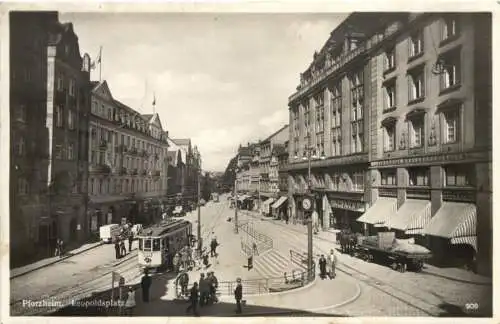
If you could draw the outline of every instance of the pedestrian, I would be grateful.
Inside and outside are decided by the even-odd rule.
[[[210,246],[210,255],[211,257],[215,257],[216,255],[216,249],[219,244],[218,245],[217,238],[215,237],[213,237]]]
[[[326,276],[326,266],[327,262],[323,254],[321,254],[321,256],[319,260],[320,275],[321,279],[324,279]]]
[[[337,257],[335,252],[332,248],[330,251],[330,254],[328,258],[329,273],[328,274],[330,279],[334,279],[336,275],[336,269]]]
[[[128,235],[128,240],[129,252],[133,251],[132,250],[132,245],[134,237],[134,234],[132,230],[130,228]]]
[[[186,312],[187,313],[191,310],[193,310],[193,314],[196,316],[200,316],[199,315],[197,311],[198,300],[199,298],[198,283],[196,282],[195,281],[190,291],[190,296],[189,301],[190,299],[190,305],[187,307]]]
[[[258,248],[256,242],[253,242],[252,246],[252,250],[254,255],[258,255],[259,254],[258,252]]]
[[[60,241],[59,239],[56,240],[55,249],[55,254],[54,254],[56,257],[61,255],[59,240]]]
[[[125,315],[131,316],[133,315],[133,311],[136,305],[135,294],[135,292],[132,286],[129,286],[129,287],[125,303],[124,307],[125,311]]]
[[[141,284],[142,292],[143,302],[149,303],[149,293],[152,282],[152,280],[147,271],[144,274],[144,275],[141,280]]]
[[[180,254],[180,261],[183,267],[186,268],[187,268],[188,255],[186,249],[183,249]]]
[[[202,258],[203,260],[203,264],[206,270],[209,266],[209,257],[208,253],[205,253]]]
[[[118,240],[115,240],[115,247],[114,245],[115,249],[116,259],[120,259],[121,255],[120,254],[120,246]]]
[[[241,279],[239,278],[237,278],[237,285],[234,291],[234,295],[236,302],[236,313],[241,315],[242,311],[241,303],[242,299],[242,288]]]
[[[61,258],[64,254],[64,243],[62,239],[60,239],[59,242],[59,250],[60,256]]]
[[[207,303],[210,291],[210,283],[205,276],[205,274],[203,273],[201,273],[199,282],[200,298],[200,306],[202,307]]]
[[[186,296],[188,293],[189,276],[187,272],[183,272],[180,277],[179,279],[179,283],[181,287],[181,292],[182,296]]]
[[[213,270],[209,273],[210,283],[210,289],[211,298],[213,302],[217,302],[218,301],[216,293],[217,293],[218,284],[218,280],[215,275]]]
[[[174,272],[177,273],[179,272],[180,262],[181,258],[180,253],[176,253],[173,259],[172,263]]]
[[[121,256],[125,256],[127,252],[126,251],[124,240],[120,240],[120,252]]]

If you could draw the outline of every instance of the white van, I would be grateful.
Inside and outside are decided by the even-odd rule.
[[[110,243],[114,241],[114,239],[120,235],[121,229],[120,225],[116,224],[109,224],[100,227],[100,238],[103,242],[108,243]]]

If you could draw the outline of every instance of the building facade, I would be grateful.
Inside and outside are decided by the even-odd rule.
[[[181,169],[180,168],[182,182],[181,183],[181,189],[180,193],[187,199],[194,202],[197,198],[197,191],[201,166],[201,156],[196,146],[192,147],[191,139],[173,139],[172,137],[171,141],[178,147],[183,151],[183,155],[185,158],[185,163]]]
[[[168,154],[169,163],[168,172],[168,189],[167,194],[171,201],[170,205],[174,204],[173,199],[177,194],[182,193],[182,190],[186,173],[186,151],[176,144],[168,137],[168,145],[169,143]]]
[[[16,257],[27,260],[41,254],[53,253],[54,244],[57,238],[61,238],[70,245],[85,239],[88,234],[86,218],[87,198],[86,180],[87,176],[87,131],[88,127],[90,59],[87,54],[81,56],[77,37],[71,23],[60,24],[57,12],[10,12],[10,101],[11,123],[11,166],[10,193],[12,266],[17,263]]]
[[[88,181],[90,202],[89,214],[91,231],[98,231],[101,225],[125,221],[146,224],[154,222],[161,214],[161,207],[167,192],[167,153],[168,147],[167,134],[163,129],[158,114],[143,115],[113,98],[106,81],[93,82],[91,116],[89,132],[89,177]]]
[[[311,69],[304,74],[301,88],[290,98],[291,142],[290,154],[301,154],[302,146],[312,142],[318,151],[324,149],[327,160],[312,162],[313,171],[312,186],[325,188],[326,193],[322,210],[333,212],[339,207],[357,210],[357,226],[351,217],[348,222],[340,221],[354,231],[375,232],[379,230],[393,230],[398,237],[412,237],[432,250],[437,260],[475,260],[480,273],[491,273],[492,248],[491,233],[491,110],[491,14],[452,13],[388,14],[357,13],[351,15],[332,34],[324,48],[316,56]],[[324,145],[315,133],[308,130],[318,114],[322,123],[321,105],[314,98],[315,91],[325,92],[326,112],[325,129],[331,132],[323,137],[328,140]],[[331,168],[335,161],[358,159],[358,170],[349,172],[344,165],[339,178],[326,171],[318,178],[314,169],[321,166]],[[292,158],[289,182],[292,190],[290,196],[305,189],[304,173],[305,163],[294,165]],[[339,204],[328,196],[333,190],[334,195],[351,195],[350,201]],[[329,57],[331,62],[315,73],[315,62],[322,62],[322,57]],[[336,44],[343,48],[341,56],[335,57]],[[352,32],[344,31],[346,24]]]
[[[259,165],[260,171],[259,191],[263,213],[270,215],[272,211],[271,204],[275,202],[278,198],[279,189],[278,164],[278,159],[277,154],[278,146],[282,146],[289,136],[288,125],[285,125],[262,141],[260,143]]]

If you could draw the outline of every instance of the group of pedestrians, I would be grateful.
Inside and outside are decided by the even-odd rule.
[[[217,302],[218,301],[217,296],[218,280],[213,271],[207,272],[207,276],[203,273],[200,274],[200,278],[198,282],[194,282],[192,287],[190,290],[189,300],[190,304],[186,309],[186,313],[192,311],[195,316],[199,316],[198,310],[198,306],[201,307],[207,306]]]
[[[114,243],[114,244],[116,259],[119,259],[123,257],[127,254],[127,252],[125,244],[125,239],[121,238],[117,238]],[[129,254],[132,250],[133,235],[129,234],[128,239]]]
[[[334,249],[331,249],[328,258],[325,258],[324,254],[322,254],[318,262],[318,263],[320,270],[320,275],[321,279],[325,279],[328,276],[330,280],[335,278],[336,274],[336,271],[337,257],[335,252]]]

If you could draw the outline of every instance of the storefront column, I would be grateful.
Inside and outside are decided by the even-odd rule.
[[[492,182],[491,178],[492,174],[492,167],[491,162],[487,163],[477,163],[476,166],[477,192],[476,196],[477,216],[476,235],[477,233],[477,272],[482,275],[491,276],[492,274],[492,261],[493,257],[492,252],[492,231],[493,226],[492,221]]]
[[[442,203],[442,190],[438,190],[443,187],[444,179],[445,176],[443,167],[439,165],[435,166],[430,166],[430,176],[431,198],[431,215],[434,216],[441,207]]]
[[[406,200],[406,189],[409,185],[409,176],[408,172],[406,168],[397,168],[397,188],[398,186],[397,193],[397,207],[398,209],[403,205]]]

